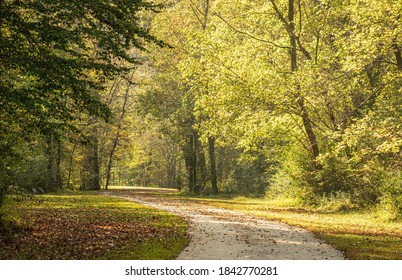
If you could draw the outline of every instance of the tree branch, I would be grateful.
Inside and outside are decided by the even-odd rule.
[[[294,38],[297,44],[299,52],[300,50],[304,56],[309,60],[313,59],[312,58],[310,54],[303,46],[300,40],[300,37],[295,34],[294,32],[294,28],[292,28],[291,23],[288,22],[281,12],[276,4],[275,0],[270,0],[271,3],[278,17],[285,27],[285,28],[289,35],[290,36]]]
[[[272,45],[278,48],[287,49],[292,49],[292,47],[279,45],[275,43],[274,42],[259,38],[247,32],[239,30],[232,25],[226,20],[223,17],[216,13],[213,14],[216,16],[225,23],[232,29],[236,32],[247,36],[255,40]]]

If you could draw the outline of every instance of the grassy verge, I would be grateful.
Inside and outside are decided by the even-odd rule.
[[[78,193],[45,195],[30,197],[7,197],[6,202],[2,210],[4,223],[0,228],[0,259],[173,259],[189,242],[186,233],[187,225],[184,220],[176,216],[123,200],[99,195],[95,193]]]

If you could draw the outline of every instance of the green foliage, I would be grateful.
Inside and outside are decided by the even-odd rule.
[[[140,10],[153,8],[151,4],[141,1],[115,3],[99,1],[89,3],[85,1],[67,1],[62,0],[43,3],[42,1],[2,1],[1,46],[1,101],[5,106],[4,111],[20,110],[41,130],[46,131],[73,118],[76,110],[85,110],[92,114],[109,118],[111,112],[100,100],[96,92],[103,88],[105,80],[126,69],[114,61],[121,60],[136,64],[136,60],[128,51],[131,47],[143,48],[141,40],[158,42],[146,30],[139,26],[137,14]]]
[[[175,48],[165,52],[152,54],[152,66],[155,71],[147,83],[143,109],[169,129],[171,137],[187,135],[195,129],[204,143],[212,134],[219,148],[218,161],[223,159],[225,167],[218,171],[221,189],[241,192],[264,193],[266,189],[269,196],[285,196],[312,204],[343,204],[350,208],[349,200],[362,207],[381,202],[384,174],[396,174],[394,170],[400,170],[401,132],[401,45],[400,36],[401,26],[398,17],[401,7],[397,1],[387,1],[381,4],[378,0],[350,1],[227,1],[182,1],[169,5],[166,11],[157,15],[153,21],[153,26],[160,36]],[[229,155],[222,152],[234,151]]]
[[[275,173],[268,188],[267,187],[266,196],[267,198],[273,200],[284,200],[288,199],[296,201],[300,204],[305,204],[305,197],[306,193],[304,188],[296,184],[297,181],[288,173],[284,169],[280,169],[279,171]]]
[[[391,220],[400,220],[402,217],[402,178],[401,171],[397,171],[395,174],[391,172],[384,174],[381,181],[380,190],[381,195],[380,200],[380,210],[382,210],[387,218]]]
[[[230,173],[222,181],[222,191],[238,194],[260,196],[264,195],[269,182],[270,175],[267,171],[269,164],[264,156],[260,155],[257,157],[245,157],[239,158],[239,151],[234,154],[234,162],[229,165],[229,158],[221,158],[218,160],[223,160],[222,165],[225,164],[226,169],[230,170]]]
[[[28,188],[40,185],[50,191],[61,187],[63,179],[64,157],[63,151],[64,137],[78,138],[72,146],[76,147],[77,141],[90,143],[92,148],[97,142],[83,131],[83,124],[92,116],[88,126],[93,126],[94,119],[112,121],[115,112],[108,101],[102,97],[110,80],[122,75],[140,63],[138,56],[133,53],[134,50],[145,50],[145,44],[150,43],[160,46],[165,45],[149,33],[140,17],[140,13],[158,11],[159,6],[147,1],[70,1],[61,0],[51,1],[17,1],[8,0],[0,2],[0,132],[0,167],[1,195],[10,184],[17,184]],[[69,165],[65,176],[69,187],[73,168]],[[92,187],[98,188],[98,179],[91,182]],[[35,148],[35,141],[43,148],[42,152]],[[42,135],[46,135],[47,139],[43,144]]]

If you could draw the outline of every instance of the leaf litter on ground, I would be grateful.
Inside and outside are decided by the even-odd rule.
[[[164,252],[168,255],[149,257],[153,258],[172,258],[174,253],[178,253],[187,242],[186,229],[186,222],[180,218],[164,212],[113,198],[101,196],[95,194],[85,195],[70,194],[72,195],[50,195],[40,196],[40,202],[34,198],[17,203],[10,201],[6,206],[7,210],[3,210],[6,216],[10,214],[8,221],[0,229],[0,259],[81,259],[136,258],[135,249],[144,243],[159,241],[164,244],[171,243],[176,245],[178,251]],[[148,258],[142,251],[140,255],[144,258]],[[114,251],[120,251],[117,256]]]

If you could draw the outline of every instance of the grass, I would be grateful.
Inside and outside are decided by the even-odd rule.
[[[0,228],[0,259],[134,259],[173,259],[188,243],[188,238],[186,233],[187,225],[186,221],[174,215],[120,199],[113,198],[100,195],[95,192],[78,192],[76,193],[52,194],[28,197],[12,196],[7,197],[2,212],[4,221]]]
[[[184,220],[172,215],[127,201],[99,195],[96,192],[73,193],[36,196],[32,198],[8,197],[3,212],[5,224],[0,228],[0,259],[172,259],[189,243],[186,234],[187,225]],[[161,199],[172,199],[195,204],[204,204],[227,209],[235,210],[305,228],[313,232],[318,237],[344,252],[346,259],[374,260],[402,260],[402,221],[389,219],[389,217],[377,209],[359,209],[339,210],[301,206],[294,200],[272,200],[222,195],[203,197],[191,197],[172,192],[160,192],[156,190],[149,190],[146,195],[154,195]],[[123,190],[129,192],[133,190]]]
[[[167,193],[161,194],[156,192],[150,194],[155,196],[204,204],[226,209],[235,210],[262,217],[271,220],[281,221],[291,225],[302,227],[312,232],[318,237],[342,251],[347,259],[368,260],[402,260],[402,221],[389,219],[387,215],[377,209],[362,209],[334,210],[330,208],[318,208],[302,206],[297,201],[287,200],[273,200],[253,198],[230,196],[223,194],[215,196],[201,197],[203,196],[191,197],[175,193]]]
[[[380,212],[375,209],[345,210],[341,211],[329,212],[325,210],[310,207],[290,206],[288,201],[281,202],[261,199],[240,198],[228,199],[230,200],[197,198],[195,201],[222,208],[236,210],[263,217],[272,220],[280,221],[292,225],[302,227],[312,232],[318,237],[344,252],[346,258],[350,259],[371,260],[369,259],[382,260],[402,260],[402,221],[391,221],[382,217]]]

